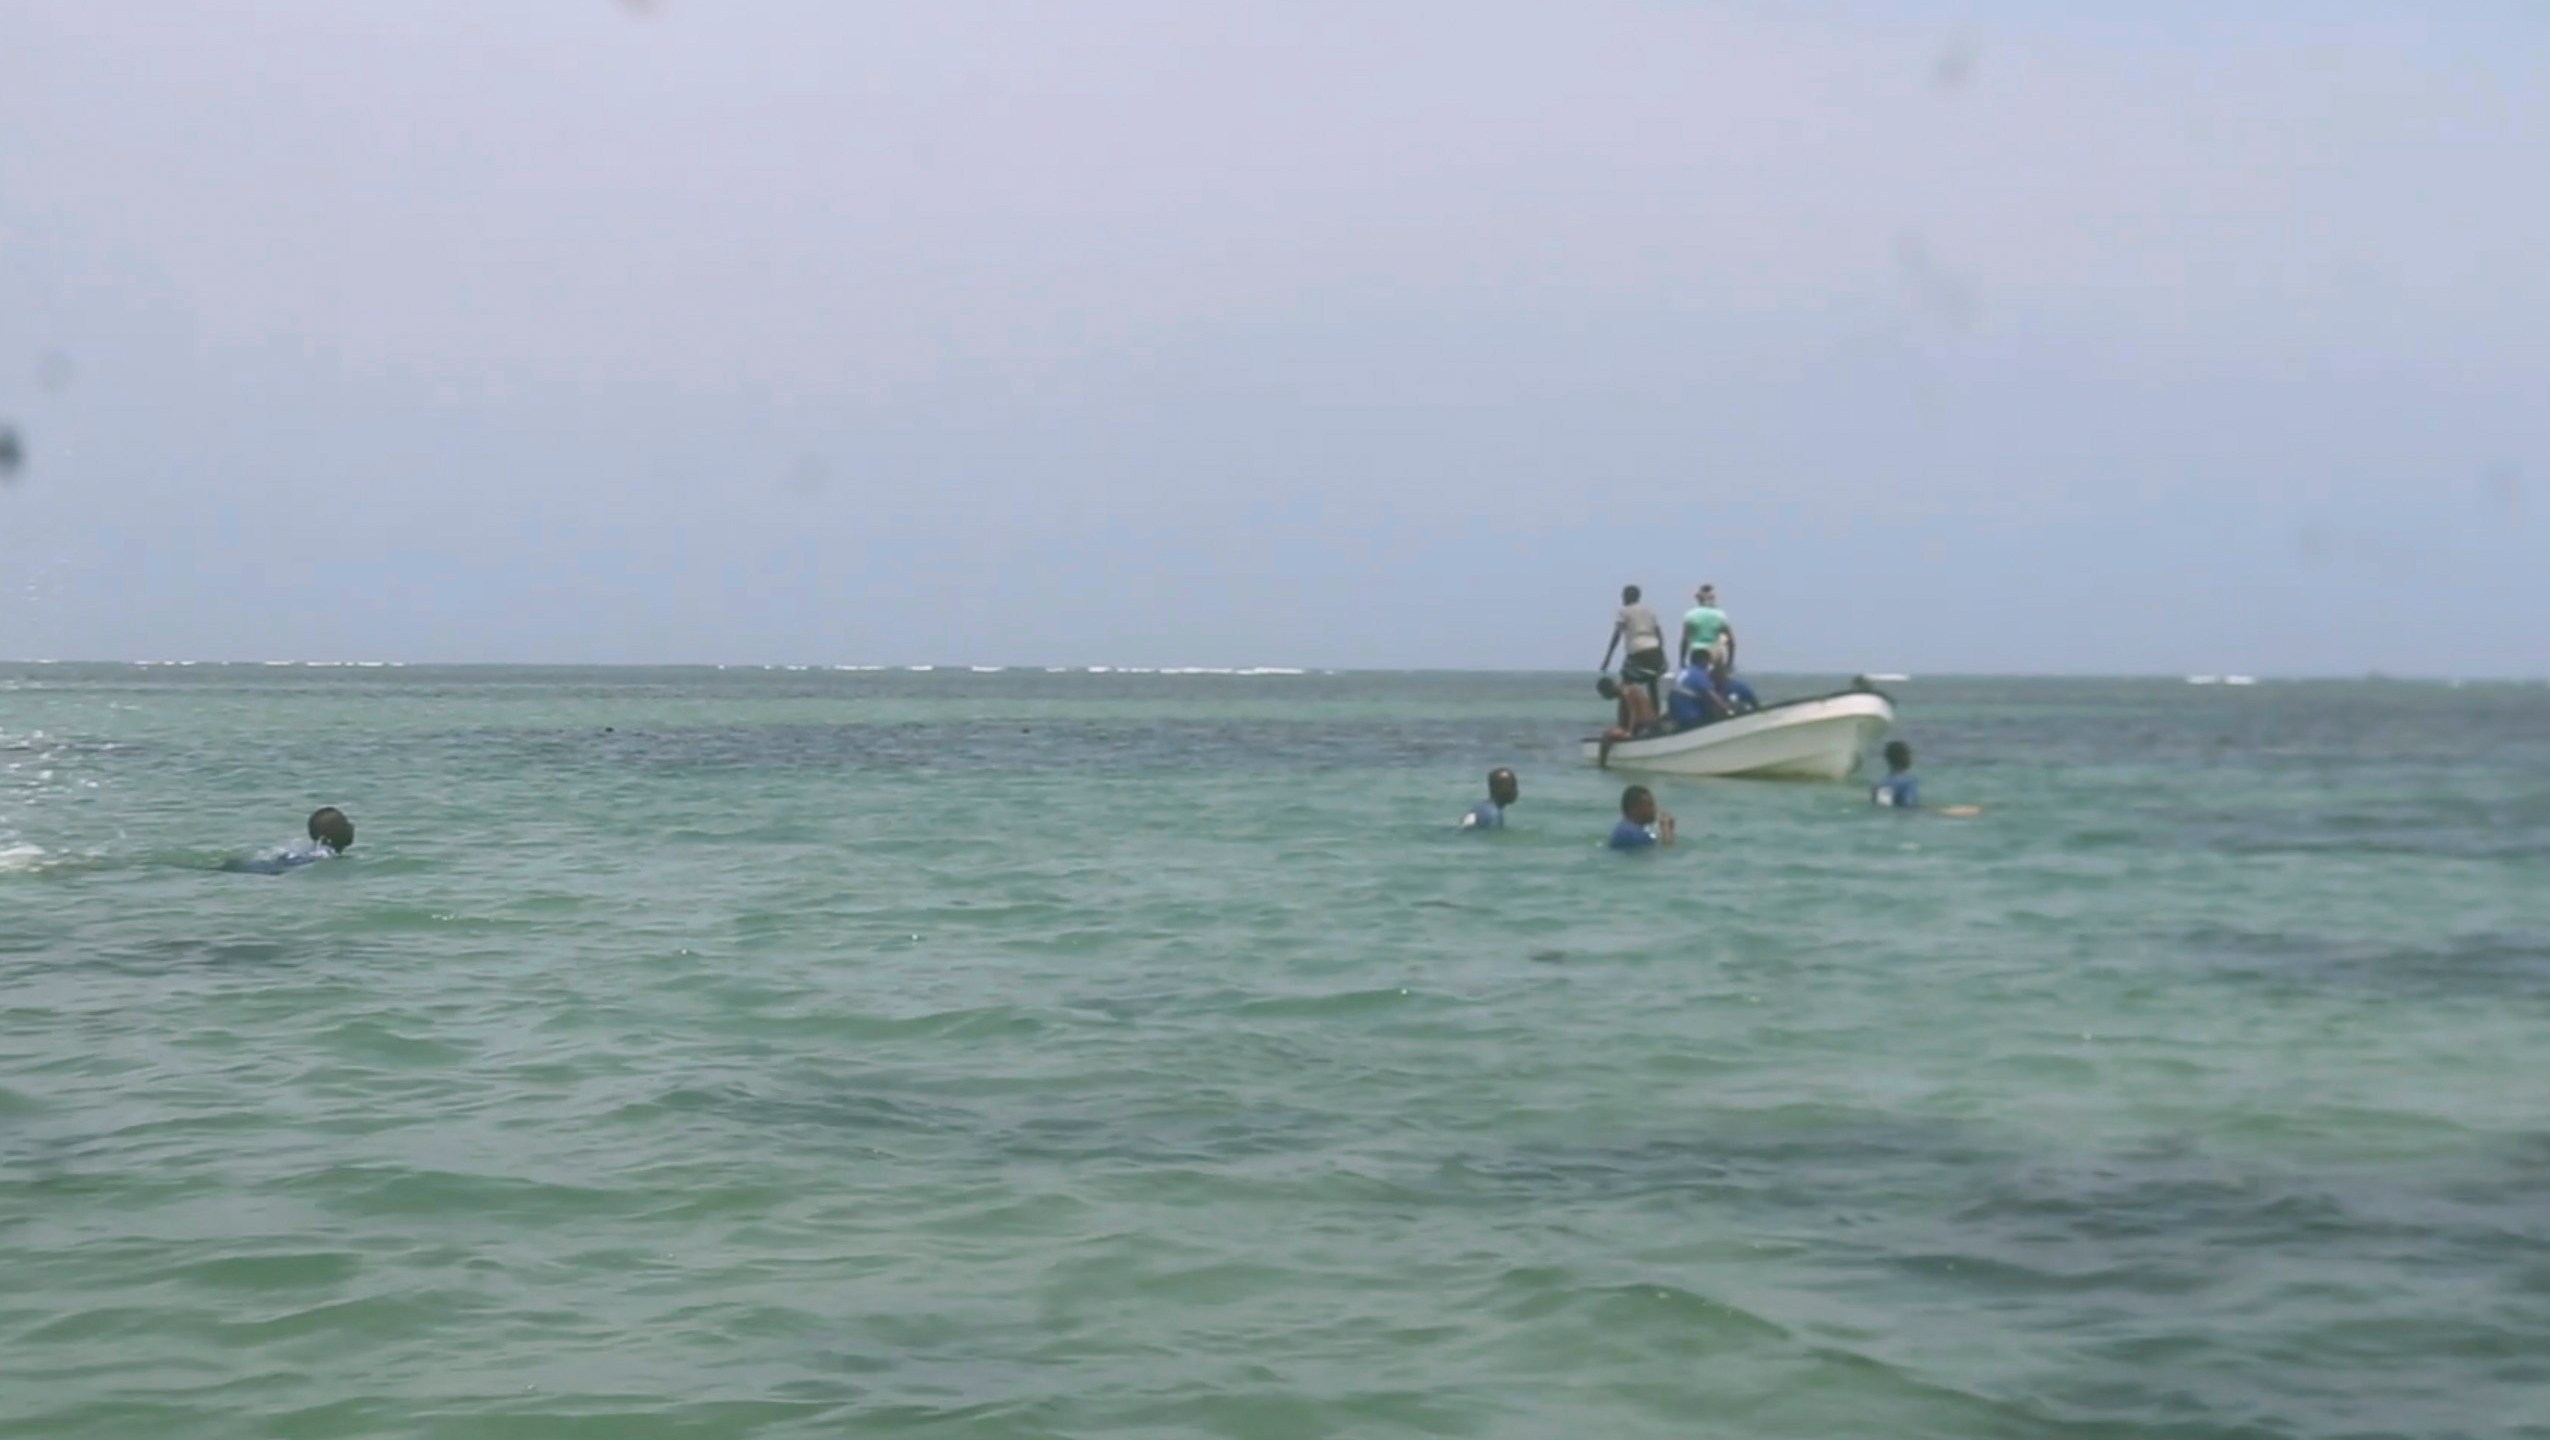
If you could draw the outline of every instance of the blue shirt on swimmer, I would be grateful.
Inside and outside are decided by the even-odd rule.
[[[1659,843],[1655,832],[1649,827],[1624,817],[1616,825],[1609,837],[1608,846],[1614,850],[1641,850],[1653,847]]]
[[[1481,802],[1462,818],[1461,829],[1502,829],[1505,823],[1503,809],[1494,800],[1486,800]]]
[[[1872,787],[1871,795],[1874,803],[1882,807],[1910,810],[1920,807],[1918,781],[1909,771],[1890,776]]]
[[[337,856],[339,852],[322,842],[311,840],[302,840],[250,859],[235,859],[226,863],[223,868],[236,873],[279,874]]]

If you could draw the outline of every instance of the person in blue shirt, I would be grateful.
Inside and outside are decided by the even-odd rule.
[[[221,868],[238,873],[279,874],[342,855],[354,844],[354,828],[349,818],[339,808],[328,806],[314,811],[306,822],[307,840],[253,858],[228,862]]]
[[[1734,710],[1720,691],[1716,678],[1704,653],[1694,652],[1684,669],[1677,674],[1674,686],[1667,696],[1668,714],[1678,729],[1689,729],[1730,715]]]
[[[1462,830],[1492,830],[1505,828],[1505,810],[1519,800],[1519,780],[1512,768],[1500,767],[1489,772],[1487,779],[1489,797],[1464,815],[1460,823]]]
[[[1758,695],[1750,685],[1733,673],[1731,659],[1721,657],[1713,663],[1711,668],[1717,691],[1731,713],[1740,714],[1760,709],[1761,705]]]
[[[1919,809],[1920,803],[1918,780],[1911,774],[1912,752],[1907,743],[1899,740],[1887,743],[1883,752],[1888,769],[1886,778],[1871,788],[1871,800],[1880,807],[1904,810]]]
[[[1645,850],[1673,844],[1675,839],[1675,822],[1672,815],[1659,809],[1651,792],[1642,785],[1631,785],[1624,790],[1620,803],[1622,817],[1609,835],[1608,848],[1618,851]]]
[[[1911,747],[1900,740],[1887,743],[1883,752],[1889,772],[1885,779],[1871,787],[1871,799],[1879,807],[1905,811],[1919,811],[1934,816],[1956,819],[1972,818],[1984,814],[1983,807],[1970,804],[1961,804],[1925,810],[1918,782],[1911,772],[1913,757]]]

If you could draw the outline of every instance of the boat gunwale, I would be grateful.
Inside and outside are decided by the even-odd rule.
[[[1734,724],[1787,709],[1845,699],[1874,698],[1884,703],[1887,717],[1891,725],[1895,708],[1894,698],[1884,690],[1873,689],[1847,689],[1820,695],[1785,700],[1734,716],[1689,728],[1612,742],[1610,752],[1615,758],[1631,747],[1650,746],[1661,742],[1698,737]],[[1583,737],[1581,744],[1600,745],[1606,737],[1599,734]]]

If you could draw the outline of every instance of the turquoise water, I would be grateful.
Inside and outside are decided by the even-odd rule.
[[[1921,680],[1899,691],[1931,802],[1988,805],[1973,822],[1872,813],[1851,787],[1660,783],[1686,843],[1654,857],[1600,852],[1619,783],[1572,763],[1590,677],[24,667],[0,678],[0,1435],[217,1436],[2544,1436],[2550,1415],[2550,688]],[[276,878],[208,868],[291,837],[316,803],[341,803],[362,829],[351,858]],[[1448,828],[1497,762],[1523,771],[1513,831],[1463,838]]]

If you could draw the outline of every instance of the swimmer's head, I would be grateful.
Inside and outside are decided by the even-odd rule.
[[[1623,604],[1635,604],[1640,600],[1642,592],[1639,586],[1632,584],[1623,586],[1621,594]]]
[[[341,853],[351,848],[355,837],[354,827],[348,817],[336,807],[328,806],[314,811],[307,820],[307,832],[310,839]]]
[[[1519,799],[1519,781],[1515,771],[1510,768],[1501,767],[1489,771],[1487,779],[1489,798],[1500,807],[1511,805]]]
[[[1653,795],[1647,787],[1640,785],[1630,785],[1623,791],[1620,802],[1621,812],[1624,818],[1641,825],[1653,824],[1657,816],[1657,808]]]
[[[1890,771],[1894,773],[1901,773],[1911,768],[1913,758],[1911,748],[1905,741],[1897,740],[1888,743],[1884,748],[1883,754]]]
[[[1603,699],[1617,700],[1621,691],[1618,683],[1612,676],[1604,675],[1598,679],[1597,688],[1598,693]]]

